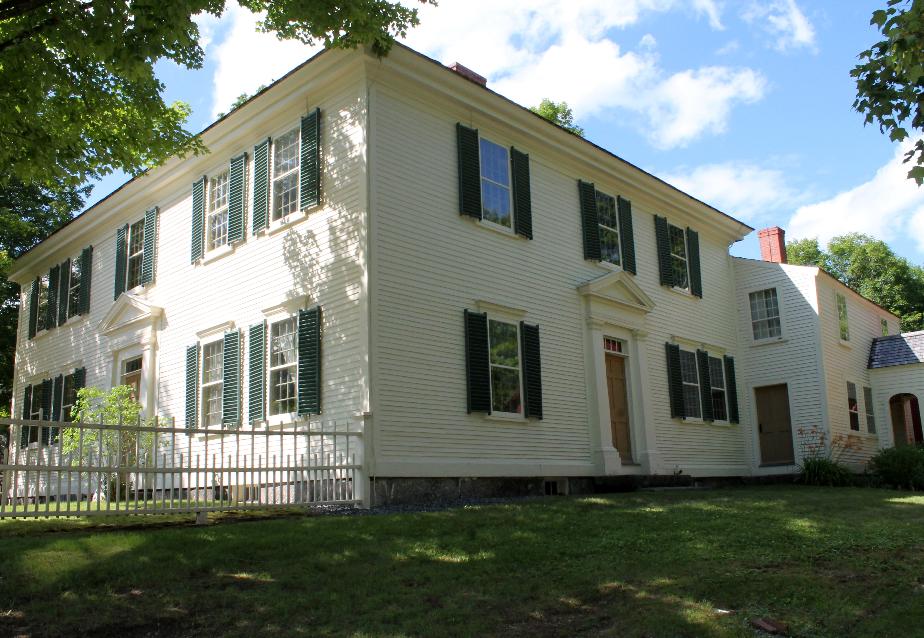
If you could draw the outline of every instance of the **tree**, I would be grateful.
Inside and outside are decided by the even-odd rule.
[[[886,9],[875,10],[870,21],[885,38],[859,54],[861,62],[850,73],[856,79],[857,97],[853,105],[856,110],[865,114],[865,123],[878,123],[881,131],[888,133],[891,140],[901,142],[909,137],[909,129],[924,131],[924,0],[888,0]],[[920,185],[924,182],[924,136],[921,136],[905,155],[905,162],[916,162],[907,175]]]
[[[265,85],[261,85],[253,94],[241,93],[232,103],[228,112],[230,112],[240,107],[254,96],[258,94],[268,87]],[[228,113],[224,112],[218,113],[218,119],[223,117]]]
[[[530,107],[531,111],[577,135],[584,137],[584,129],[574,124],[572,110],[565,101],[557,103],[547,98],[543,98],[539,106]]]
[[[14,177],[0,180],[0,406],[9,406],[12,390],[12,378],[19,310],[20,292],[18,285],[7,280],[13,260],[72,218],[83,206],[84,201],[91,191],[91,187],[74,187],[60,181],[51,187],[24,184]]]
[[[924,329],[924,269],[895,254],[885,242],[860,233],[851,233],[831,239],[826,250],[820,248],[817,239],[804,239],[787,244],[788,263],[818,266],[851,288],[900,317],[902,332]]]
[[[10,177],[25,183],[77,185],[116,169],[135,175],[171,156],[204,151],[200,140],[182,127],[191,109],[181,101],[166,105],[162,95],[164,87],[154,74],[154,64],[165,59],[188,68],[201,68],[204,55],[194,17],[202,12],[221,17],[229,0],[4,0],[0,0],[0,164]],[[368,44],[377,55],[385,55],[396,37],[418,22],[416,10],[388,0],[238,0],[239,5],[254,12],[267,12],[259,27],[284,39],[294,39],[309,44],[321,42],[330,47],[351,47]]]

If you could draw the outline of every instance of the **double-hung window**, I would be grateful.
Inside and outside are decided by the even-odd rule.
[[[208,196],[207,233],[206,250],[212,250],[228,244],[228,226],[229,180],[229,171],[225,171],[208,179]]]
[[[68,422],[72,421],[72,410],[77,401],[77,389],[75,383],[75,379],[73,374],[63,376],[62,402],[61,411],[62,420]]]
[[[269,355],[269,415],[295,413],[297,408],[297,366],[298,362],[297,341],[297,317],[290,317],[270,324]]]
[[[482,219],[509,229],[513,228],[511,196],[510,161],[508,149],[485,138],[479,138],[482,208]]]
[[[615,265],[621,265],[621,257],[618,216],[616,198],[596,190],[596,199],[600,244],[600,259]]]
[[[223,373],[223,341],[219,339],[204,345],[202,351],[202,376],[201,380],[202,396],[202,422],[204,427],[220,426],[222,421]]]
[[[710,356],[708,360],[709,364],[709,370],[711,393],[713,417],[714,421],[728,421],[727,394],[726,389],[724,364],[722,359]]]
[[[127,247],[127,261],[126,290],[130,290],[142,284],[142,267],[144,255],[144,218],[130,225],[128,230]]]
[[[678,289],[687,290],[690,288],[688,254],[685,229],[673,225],[669,225],[669,235],[670,249],[671,269],[673,276],[673,286]]]
[[[867,431],[870,433],[876,433],[876,426],[874,412],[872,391],[870,387],[863,387],[864,400],[864,404],[866,415]]]
[[[489,357],[492,405],[492,411],[507,414],[522,414],[522,393],[519,349],[519,328],[517,324],[491,319],[489,323]]]
[[[850,429],[858,432],[860,428],[859,409],[856,385],[848,380],[847,385],[848,407]]]
[[[272,184],[272,221],[282,219],[298,210],[299,198],[300,152],[300,128],[294,128],[273,141]]]
[[[750,293],[749,298],[753,337],[755,341],[764,339],[777,338],[781,337],[781,327],[779,305],[776,287]]]
[[[49,276],[43,275],[38,281],[37,304],[37,311],[36,330],[40,331],[48,329],[54,326],[48,325],[49,284]]]
[[[67,317],[70,318],[80,314],[81,310],[80,298],[82,273],[81,270],[83,266],[81,258],[75,257],[70,260],[70,266],[69,271],[61,275],[68,278],[67,293],[67,298],[59,301],[59,303],[67,303]]]
[[[845,296],[837,292],[836,299],[839,328],[839,335],[841,340],[846,342],[850,340],[847,305]]]
[[[29,418],[32,420],[49,419],[51,415],[43,414],[44,394],[44,387],[42,383],[32,385],[31,394],[31,398]],[[32,440],[36,440],[34,437]]]
[[[695,352],[680,349],[680,365],[683,388],[683,393],[684,413],[687,418],[702,418],[700,382],[696,354]]]

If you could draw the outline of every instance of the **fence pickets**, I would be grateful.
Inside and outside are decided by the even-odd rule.
[[[133,424],[73,423],[18,419],[0,419],[0,426],[9,426],[8,446],[0,449],[0,518],[152,514],[282,508],[328,504],[362,504],[364,493],[362,465],[362,430],[354,423],[323,423],[300,422],[270,429],[230,429],[188,430],[163,421],[137,422]],[[42,430],[50,428],[51,435],[43,439]]]

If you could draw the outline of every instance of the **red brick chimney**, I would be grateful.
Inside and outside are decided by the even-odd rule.
[[[787,256],[785,242],[785,230],[777,226],[763,229],[758,232],[762,260],[774,263],[787,263]]]
[[[457,62],[455,62],[449,66],[451,70],[471,81],[482,86],[486,86],[487,82],[487,79],[468,68]]]

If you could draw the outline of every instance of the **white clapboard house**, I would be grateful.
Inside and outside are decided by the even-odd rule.
[[[175,158],[122,186],[18,259],[11,277],[23,290],[15,375],[14,415],[26,418],[66,419],[77,387],[132,384],[147,416],[165,417],[200,442],[207,431],[284,429],[302,423],[354,423],[363,431],[363,466],[378,499],[453,496],[459,489],[532,491],[545,480],[586,486],[593,477],[636,475],[744,476],[794,471],[800,455],[799,428],[814,427],[855,433],[870,453],[891,440],[888,399],[870,405],[867,360],[873,336],[898,333],[898,319],[814,269],[730,257],[729,246],[754,230],[607,151],[546,121],[487,88],[483,79],[458,64],[448,68],[398,44],[383,60],[363,51],[330,50],[316,56],[202,132],[208,155]],[[14,445],[53,445],[36,434]]]

